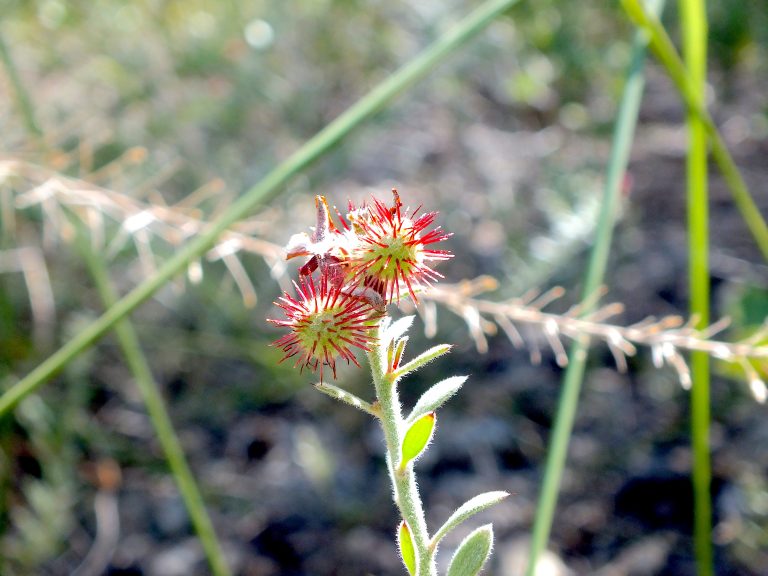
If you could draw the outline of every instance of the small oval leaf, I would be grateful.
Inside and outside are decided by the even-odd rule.
[[[432,539],[432,545],[436,546],[445,535],[461,523],[476,514],[501,501],[510,495],[504,491],[493,491],[478,495],[466,502],[455,511],[446,521],[435,534]]]
[[[459,390],[467,379],[467,376],[454,376],[441,381],[430,388],[425,392],[417,402],[407,420],[411,422],[429,412],[437,409]]]
[[[476,576],[480,571],[490,555],[493,542],[493,531],[491,525],[489,524],[477,529],[468,535],[462,542],[456,551],[451,561],[447,574],[447,576]]]
[[[452,346],[447,344],[442,344],[431,348],[410,361],[398,369],[395,373],[398,379],[416,370],[432,361],[442,355],[446,354],[451,350]]]
[[[401,558],[409,573],[413,576],[416,571],[416,560],[415,551],[409,529],[405,521],[401,521],[398,530],[398,544]]]
[[[434,412],[430,412],[417,420],[412,424],[406,433],[402,443],[401,454],[400,468],[403,469],[413,460],[419,456],[425,449],[432,437],[435,426],[436,416]]]

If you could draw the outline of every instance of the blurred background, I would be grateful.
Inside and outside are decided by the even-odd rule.
[[[251,250],[221,246],[132,316],[232,567],[241,575],[391,575],[403,573],[393,539],[396,523],[377,422],[314,391],[312,375],[294,370],[269,343],[281,334],[264,320],[280,314],[272,303],[296,267],[281,264],[279,246],[314,223],[314,194],[322,194],[339,207],[399,188],[405,205],[439,211],[455,258],[439,267],[449,283],[489,274],[499,282],[493,300],[563,285],[568,291],[551,309],[562,313],[577,301],[596,221],[611,131],[628,59],[632,29],[612,2],[522,1],[465,48],[293,181],[271,204],[238,229],[256,243]],[[89,205],[91,240],[108,258],[113,279],[123,294],[149,274],[192,232],[160,215],[169,205],[191,221],[209,220],[276,164],[479,3],[462,0],[419,2],[340,0],[232,1],[194,0],[0,0],[0,35],[30,98],[43,139],[32,135],[19,112],[6,66],[0,76],[2,243],[0,254],[0,375],[8,388],[103,310],[62,213],[68,207]],[[45,574],[206,575],[208,568],[116,340],[110,335],[0,423],[0,574]],[[552,536],[552,575],[693,575],[688,398],[672,369],[656,369],[643,349],[620,374],[606,348],[597,345],[589,364]],[[488,351],[480,355],[464,321],[438,306],[436,342],[455,343],[454,352],[404,384],[404,400],[411,403],[435,381],[453,374],[471,374],[463,392],[442,410],[438,434],[417,468],[430,526],[436,527],[461,503],[479,492],[504,489],[514,495],[476,521],[493,522],[497,538],[491,574],[521,574],[562,373],[545,345],[539,365],[501,334],[488,337]],[[621,323],[687,312],[684,170],[686,144],[680,100],[662,71],[652,62],[607,281],[609,300],[625,304]],[[712,409],[717,574],[755,576],[768,574],[768,420],[736,369],[716,363]],[[710,106],[763,214],[768,214],[768,11],[764,2],[710,1]],[[737,340],[762,323],[768,312],[768,270],[719,177],[712,173],[713,316],[734,319],[724,339]],[[372,394],[364,370],[342,369],[338,382],[368,400]],[[94,567],[81,563],[104,537],[118,542]],[[412,355],[431,344],[418,318],[409,345]],[[464,534],[460,530],[444,542],[443,562]],[[544,337],[535,327],[523,334],[532,347]],[[674,32],[675,5],[666,12]]]

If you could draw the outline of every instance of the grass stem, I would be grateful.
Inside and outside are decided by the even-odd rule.
[[[698,319],[698,329],[709,325],[709,306],[710,294],[707,168],[707,130],[702,120],[694,111],[689,111],[686,120],[688,132],[687,183],[690,314]],[[710,492],[711,470],[709,447],[710,423],[710,380],[708,355],[695,351],[691,357],[691,426],[693,458],[694,523],[694,552],[699,576],[713,576],[712,521],[711,498]],[[706,108],[707,19],[704,0],[680,0],[680,10],[684,57],[697,107]]]
[[[30,134],[39,139],[43,138],[43,132],[36,119],[33,104],[28,92],[25,87],[18,72],[11,54],[4,40],[2,33],[0,31],[0,60],[3,64],[10,84],[13,90],[17,105],[26,129]]]
[[[184,502],[209,564],[213,576],[227,576],[231,574],[204,503],[202,496],[188,464],[182,447],[174,428],[157,383],[154,378],[141,348],[138,337],[129,319],[123,319],[115,324],[114,328],[120,347],[142,397],[155,432],[167,462]],[[81,235],[82,251],[104,306],[109,308],[117,299],[116,292],[110,281],[105,263],[100,256],[95,253]]]
[[[614,131],[611,153],[607,169],[596,238],[591,255],[583,292],[583,314],[587,314],[593,310],[596,304],[594,295],[603,283],[616,218],[621,197],[622,183],[627,167],[644,86],[643,70],[647,40],[643,34],[637,33],[633,42],[632,57]],[[534,522],[527,572],[527,576],[535,576],[538,559],[548,542],[567,454],[567,450],[578,405],[578,400],[585,370],[588,347],[588,338],[579,338],[571,347],[548,454]],[[661,11],[662,1],[652,0],[652,10]]]
[[[731,154],[705,106],[705,102],[698,97],[699,90],[688,72],[675,47],[657,16],[648,12],[639,0],[621,0],[621,4],[628,16],[632,20],[649,35],[649,46],[665,69],[678,90],[689,111],[699,118],[709,139],[712,156],[732,194],[735,203],[765,259],[768,260],[768,226],[761,215]]]

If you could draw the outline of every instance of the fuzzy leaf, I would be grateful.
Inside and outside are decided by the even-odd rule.
[[[396,377],[399,378],[409,373],[414,371],[430,362],[440,356],[445,354],[451,350],[451,345],[443,344],[431,348],[404,365],[396,371]]]
[[[397,535],[399,550],[403,561],[409,573],[413,576],[416,572],[416,560],[415,551],[408,526],[403,520],[399,526]]]
[[[325,382],[319,382],[314,385],[317,390],[335,399],[343,402],[374,416],[378,416],[371,404],[363,400],[351,393],[341,388]]]
[[[403,469],[413,460],[421,455],[431,439],[434,431],[436,417],[434,412],[430,412],[417,420],[412,424],[406,433],[402,443],[400,468]]]
[[[432,539],[432,545],[436,545],[445,535],[462,522],[479,512],[499,502],[510,495],[504,491],[493,491],[478,495],[466,502],[455,511],[434,535]]]
[[[462,542],[452,558],[447,574],[447,576],[476,576],[480,571],[490,555],[493,542],[493,531],[491,525],[489,524],[477,529],[468,535]]]
[[[434,411],[441,406],[458,391],[466,380],[468,376],[454,376],[446,379],[436,384],[430,388],[423,394],[414,407],[411,413],[408,417],[407,422],[412,422],[419,418],[428,412]]]
[[[384,345],[387,345],[403,336],[406,333],[413,323],[415,316],[411,315],[399,319],[386,326],[382,339]]]

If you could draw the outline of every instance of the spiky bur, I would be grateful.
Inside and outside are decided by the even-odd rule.
[[[291,331],[274,343],[286,353],[284,359],[296,357],[296,366],[320,371],[321,381],[326,365],[336,376],[336,362],[340,359],[358,365],[354,349],[367,351],[376,398],[374,402],[367,402],[339,387],[320,382],[316,389],[378,418],[384,431],[389,472],[396,504],[403,520],[398,531],[401,554],[408,572],[414,576],[437,576],[435,557],[438,545],[444,535],[469,517],[506,497],[506,493],[494,492],[478,496],[461,506],[430,538],[413,468],[427,448],[435,430],[435,411],[462,387],[465,377],[449,378],[428,389],[407,416],[403,415],[398,390],[400,379],[450,351],[450,346],[439,344],[405,363],[406,333],[414,318],[410,317],[393,322],[386,314],[386,305],[409,295],[415,300],[418,292],[441,277],[429,264],[452,257],[449,252],[431,247],[449,237],[438,227],[432,228],[437,213],[403,210],[399,195],[393,189],[394,203],[390,206],[376,199],[371,204],[356,208],[352,204],[346,217],[339,216],[341,226],[334,225],[325,198],[317,196],[317,224],[312,234],[298,234],[292,237],[287,250],[287,258],[306,257],[306,261],[299,269],[300,281],[295,285],[296,297],[284,294],[276,304],[285,311],[285,320],[269,320]],[[474,536],[459,551],[451,564],[454,572],[476,574],[490,553],[490,540]]]
[[[339,214],[340,226],[334,225],[326,199],[322,196],[316,196],[317,220],[312,234],[300,233],[292,236],[286,249],[286,258],[307,257],[306,261],[299,269],[300,283],[296,285],[297,298],[285,293],[276,304],[286,312],[286,320],[269,320],[274,324],[292,330],[274,343],[285,352],[285,359],[297,356],[296,366],[319,371],[322,379],[324,365],[330,367],[335,378],[337,358],[358,365],[353,349],[369,350],[373,325],[382,317],[384,306],[408,293],[416,300],[416,292],[441,276],[426,264],[432,260],[445,260],[452,256],[447,250],[432,250],[429,246],[450,237],[438,227],[429,230],[436,217],[435,211],[417,216],[418,210],[410,212],[403,210],[399,194],[394,189],[392,207],[374,198],[373,203],[356,208],[350,203],[346,218]]]
[[[290,332],[276,341],[274,345],[281,348],[285,354],[283,361],[296,356],[296,366],[320,372],[322,381],[324,365],[330,367],[335,378],[337,358],[359,365],[351,348],[368,351],[374,340],[373,331],[382,313],[374,308],[367,302],[344,293],[324,276],[316,283],[310,275],[298,284],[294,283],[297,297],[284,294],[276,304],[285,311],[286,320],[268,320],[278,326],[290,328]]]
[[[439,227],[430,229],[437,215],[436,211],[418,215],[419,209],[409,212],[403,209],[398,192],[393,190],[393,205],[389,206],[375,198],[372,205],[354,218],[353,222],[359,240],[354,246],[349,258],[351,274],[354,283],[359,283],[376,291],[388,302],[395,302],[407,293],[417,302],[417,292],[443,277],[429,266],[428,262],[446,260],[453,256],[450,252],[429,247],[450,237]]]

